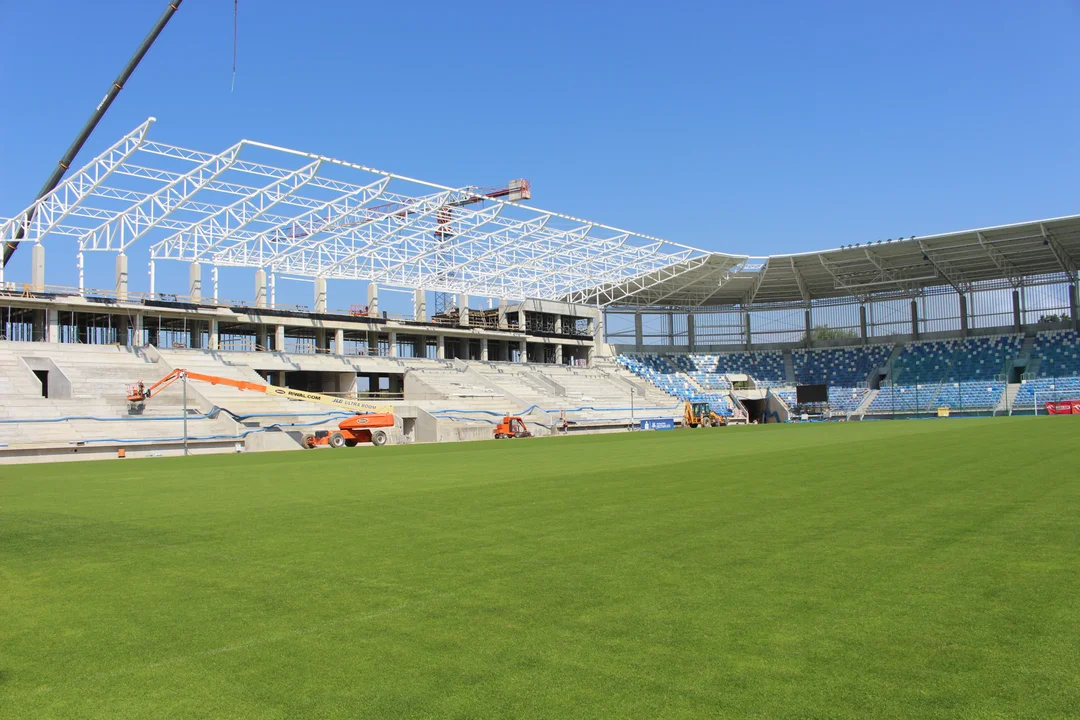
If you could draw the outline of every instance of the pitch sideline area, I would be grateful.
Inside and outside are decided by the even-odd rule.
[[[326,451],[5,467],[0,471],[0,718],[684,717],[793,718],[941,717],[1065,717],[1080,707],[1080,576],[1078,572],[1080,489],[1075,470],[1078,421],[1064,417],[769,426],[386,448],[379,452]]]

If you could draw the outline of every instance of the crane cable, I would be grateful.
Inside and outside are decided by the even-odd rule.
[[[236,67],[237,49],[237,33],[238,11],[238,0],[234,0],[234,40],[233,55],[232,78],[231,93],[235,90]]]

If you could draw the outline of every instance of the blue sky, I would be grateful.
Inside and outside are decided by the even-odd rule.
[[[228,0],[186,0],[80,156],[84,161],[150,115],[158,117],[153,138],[215,152],[243,137],[304,149],[450,185],[498,185],[522,175],[532,181],[535,205],[713,250],[761,254],[818,249],[856,242],[969,228],[1080,212],[1079,2],[738,3],[552,2],[467,5],[434,2],[382,3],[240,0],[238,74],[231,93],[233,3]],[[40,1],[0,0],[9,39],[0,67],[0,216],[10,216],[28,204],[53,165],[164,6],[164,0]]]

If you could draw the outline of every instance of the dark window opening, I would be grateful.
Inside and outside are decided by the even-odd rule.
[[[48,390],[48,371],[42,370],[34,370],[33,372],[40,382],[41,386],[41,395],[44,399],[49,397]]]

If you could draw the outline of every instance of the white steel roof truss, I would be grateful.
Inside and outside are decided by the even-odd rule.
[[[39,241],[80,207],[86,198],[94,194],[118,167],[140,148],[153,121],[149,119],[102,153],[16,217],[9,220],[0,227],[0,240],[14,240],[21,220],[34,208],[35,213],[31,226],[25,230],[24,241]]]
[[[292,244],[266,258],[266,265],[291,266],[295,256],[330,250],[327,254],[344,261],[353,252],[360,254],[372,243],[372,233],[366,231],[385,221],[388,227],[394,216],[408,218],[410,213],[429,208],[436,210],[453,191],[449,190],[415,199],[389,194],[383,196],[390,205],[401,205],[392,210],[383,210],[380,206],[357,209],[340,217],[333,223],[328,224],[324,235],[317,237],[307,236],[300,242]],[[309,257],[300,261],[306,267],[324,267],[321,263],[312,264]],[[358,239],[364,243],[358,251],[355,244]]]
[[[357,270],[345,276],[367,279],[374,275],[375,262],[379,257],[378,252],[401,242],[415,241],[415,236],[404,232],[436,214],[447,204],[473,193],[460,189],[447,191],[423,198],[399,210],[391,211],[342,232],[341,237],[354,244],[352,251],[325,267],[326,276],[341,276],[333,274],[338,268],[352,262]],[[365,263],[369,266],[366,272],[358,268]]]
[[[648,291],[662,283],[695,271],[708,262],[709,255],[701,255],[676,265],[668,266],[652,272],[636,276],[614,285],[609,284],[571,293],[565,299],[570,302],[594,302],[600,305],[610,305]]]
[[[477,267],[487,258],[493,257],[506,248],[514,244],[526,241],[528,237],[543,229],[551,217],[545,215],[531,220],[516,221],[492,231],[477,235],[467,234],[462,236],[454,235],[427,252],[412,259],[415,263],[426,261],[429,257],[458,254],[465,259],[448,266],[440,262],[436,276],[448,278],[472,265]],[[491,224],[497,224],[498,218],[492,218]],[[470,250],[477,253],[470,256]],[[442,247],[445,243],[451,247]],[[409,261],[402,261],[403,266]],[[374,280],[382,280],[379,276]]]
[[[159,247],[166,253],[171,246],[177,246],[183,256],[183,250],[190,248],[190,257],[197,257],[210,251],[213,247],[268,213],[271,209],[302,188],[313,178],[322,162],[316,161],[252,192],[231,204],[193,224],[183,231],[174,234],[155,245],[155,249]],[[277,222],[282,222],[285,218],[277,218]]]
[[[209,247],[195,255],[193,259],[208,258],[219,264],[264,267],[279,251],[277,244],[289,241],[291,247],[307,238],[314,236],[341,222],[343,218],[352,216],[369,203],[380,196],[389,182],[389,178],[382,178],[370,184],[359,187],[305,212],[298,216],[281,219],[274,226],[258,231],[238,229],[230,234],[219,238]]]
[[[202,164],[148,196],[133,206],[117,219],[109,221],[88,232],[80,242],[81,250],[118,250],[122,252],[161,220],[189,200],[209,183],[227,170],[236,162],[238,154],[243,146],[242,141]]]

